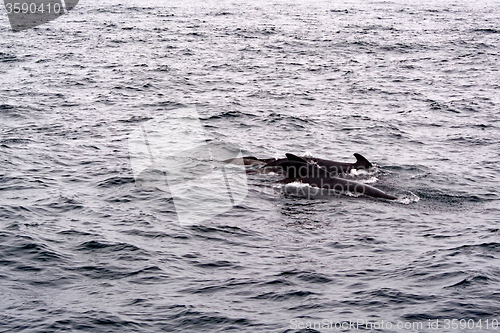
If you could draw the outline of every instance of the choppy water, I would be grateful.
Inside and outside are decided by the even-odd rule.
[[[392,1],[305,2],[301,1],[194,2],[173,4],[81,1],[73,11],[51,23],[13,35],[3,8],[0,14],[0,159],[0,331],[5,332],[56,332],[60,331],[125,332],[332,332],[340,329],[316,325],[323,320],[341,324],[363,320],[373,326],[344,327],[346,331],[456,331],[444,320],[467,319],[484,326],[460,331],[498,331],[490,325],[500,318],[500,192],[500,81],[499,68],[500,6],[495,2],[426,2]],[[379,166],[373,185],[413,199],[406,204],[349,196],[311,198],[284,195],[266,177],[250,176],[247,198],[230,211],[196,225],[182,226],[178,223],[174,203],[166,191],[136,187],[127,144],[127,136],[146,122],[187,106],[196,106],[208,139],[238,145],[245,153],[260,157],[278,157],[288,152],[352,162],[357,151]],[[396,328],[397,323],[425,325],[414,329]],[[393,322],[393,329],[372,325]],[[438,330],[428,328],[429,321],[440,324]]]

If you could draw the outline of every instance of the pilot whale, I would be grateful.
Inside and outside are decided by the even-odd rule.
[[[287,159],[281,161],[276,163],[275,167],[282,169],[286,175],[286,178],[281,182],[288,183],[297,181],[321,188],[343,193],[348,192],[367,195],[376,198],[381,198],[391,200],[399,199],[397,197],[382,191],[374,187],[347,179],[337,177],[326,169],[314,164],[308,162],[307,160],[292,154],[286,154]]]
[[[369,169],[374,166],[364,157],[361,154],[355,153],[356,162],[352,163],[340,162],[312,157],[300,157],[293,154],[287,153],[287,158],[282,159],[270,160],[266,160],[268,163],[261,168],[267,171],[275,171],[275,167],[280,165],[286,161],[294,160],[311,164],[316,165],[326,170],[330,173],[334,175],[340,175],[348,173],[353,169],[358,170],[365,170]]]
[[[356,162],[352,163],[339,162],[312,157],[308,157],[302,158],[310,163],[314,163],[320,166],[324,167],[331,173],[338,174],[349,173],[352,169],[359,170],[366,170],[374,166],[367,160],[367,159],[360,154],[354,153],[354,157],[356,158]]]

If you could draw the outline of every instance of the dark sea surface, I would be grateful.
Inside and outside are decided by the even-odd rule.
[[[53,22],[22,32],[12,34],[3,5],[0,17],[0,332],[453,332],[500,332],[500,3],[492,1],[245,1],[133,2],[117,1],[80,1],[76,8]],[[147,122],[195,107],[208,141],[237,145],[245,156],[280,157],[287,152],[349,162],[354,161],[353,153],[360,153],[378,166],[374,172],[353,176],[400,198],[397,202],[345,195],[309,197],[286,193],[273,175],[249,175],[247,197],[228,211],[198,223],[180,224],[169,189],[137,186],[129,152],[128,137]]]

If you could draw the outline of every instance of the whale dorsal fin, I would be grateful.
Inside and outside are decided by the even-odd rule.
[[[357,153],[354,153],[354,155],[357,161],[355,162],[354,166],[357,168],[362,168],[367,169],[372,167],[373,166],[366,158],[361,155]]]
[[[296,161],[305,163],[309,163],[306,160],[300,157],[290,153],[287,153],[285,154],[288,159],[292,161]]]

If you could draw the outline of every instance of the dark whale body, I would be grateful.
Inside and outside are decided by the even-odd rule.
[[[373,166],[367,159],[358,153],[353,153],[356,159],[356,163],[351,163],[339,162],[328,160],[311,157],[303,158],[308,162],[317,164],[319,166],[324,167],[330,172],[336,174],[340,174],[349,173],[352,169],[361,170],[369,169]]]
[[[275,171],[274,168],[286,161],[294,160],[308,163],[319,166],[320,168],[324,168],[326,170],[330,173],[336,175],[340,175],[348,173],[353,169],[358,170],[367,170],[373,166],[366,158],[359,154],[355,153],[356,162],[352,163],[340,162],[329,160],[312,157],[300,157],[293,154],[286,154],[287,158],[282,159],[272,160],[262,167],[266,171]]]
[[[311,185],[319,188],[331,190],[343,193],[348,192],[362,194],[376,198],[381,198],[391,200],[397,199],[397,197],[386,193],[374,187],[343,178],[335,177],[334,174],[325,169],[320,167],[292,154],[287,154],[287,159],[280,161],[274,166],[283,170],[287,178],[282,181],[286,183],[297,181]]]

